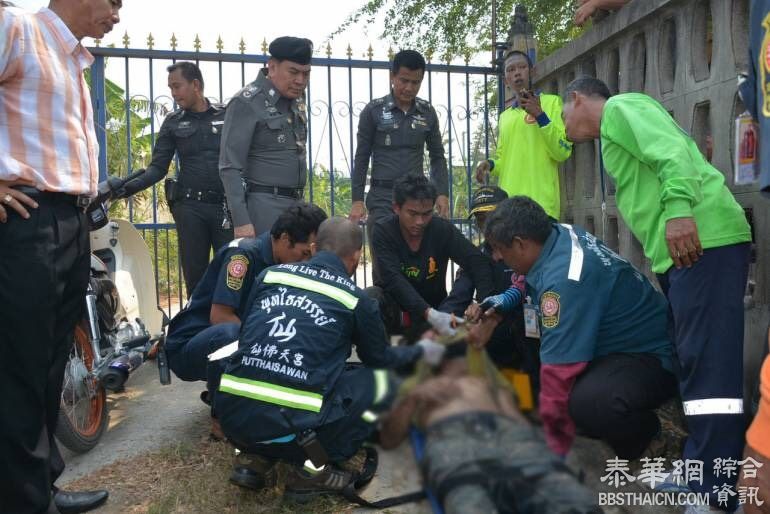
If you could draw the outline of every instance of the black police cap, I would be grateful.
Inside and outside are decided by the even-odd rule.
[[[273,58],[281,60],[288,60],[302,65],[306,65],[310,63],[313,50],[313,43],[308,39],[288,36],[284,36],[276,39],[271,42],[269,48],[269,52]]]

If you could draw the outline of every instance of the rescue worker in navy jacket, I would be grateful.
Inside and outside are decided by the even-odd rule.
[[[376,411],[387,407],[390,385],[383,369],[409,364],[422,356],[430,363],[438,364],[445,348],[431,341],[408,347],[390,347],[375,303],[349,279],[358,265],[364,236],[358,225],[341,217],[324,221],[319,229],[314,256],[308,263],[285,264],[268,268],[258,277],[250,295],[250,307],[241,332],[237,351],[228,359],[215,400],[215,409],[226,435],[236,447],[260,460],[262,467],[253,471],[262,474],[263,481],[275,458],[294,464],[286,480],[286,495],[294,499],[306,499],[318,494],[338,492],[359,476],[344,468],[375,428]],[[313,457],[304,451],[308,430],[312,431],[328,457],[328,464],[321,467],[305,461]],[[364,366],[345,365],[354,344]]]
[[[316,233],[326,214],[317,206],[301,203],[285,211],[275,222],[270,232],[266,232],[255,239],[237,239],[218,251],[188,303],[171,321],[165,346],[171,370],[182,380],[191,381],[203,380],[208,382],[208,391],[201,394],[205,402],[210,403],[211,392],[218,386],[218,367],[209,368],[208,355],[238,338],[243,310],[255,277],[265,268],[274,264],[307,260],[310,256],[310,245],[314,242]],[[217,421],[212,419],[212,437],[223,438]]]
[[[225,117],[225,107],[220,104],[212,104],[204,97],[204,84],[200,69],[193,62],[178,62],[168,67],[168,86],[179,109],[168,115],[164,121],[156,138],[151,162],[144,174],[124,184],[115,196],[121,198],[127,197],[151,186],[161,180],[168,172],[170,163],[176,152],[179,159],[179,170],[175,180],[170,178],[166,180],[166,197],[176,224],[181,262],[188,298],[206,270],[212,249],[216,251],[233,239],[233,231],[225,207],[224,189],[218,173],[218,162],[221,138]]]
[[[535,310],[541,337],[540,412],[547,444],[557,454],[565,456],[571,447],[577,426],[586,435],[605,440],[622,459],[637,459],[656,437],[663,436],[659,442],[666,442],[655,409],[677,393],[677,381],[673,373],[673,347],[667,332],[668,303],[644,275],[594,236],[576,227],[552,223],[543,208],[528,197],[516,196],[503,201],[487,221],[485,236],[498,258],[502,258],[514,271],[526,275],[526,292],[534,305],[524,305]]]

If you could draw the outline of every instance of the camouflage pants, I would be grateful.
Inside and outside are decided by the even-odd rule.
[[[520,421],[489,413],[472,412],[447,418],[428,428],[423,470],[429,487],[440,496],[447,514],[480,514],[518,512],[551,514],[558,513],[584,513],[601,512],[595,505],[596,497],[583,487],[550,450],[533,428]]]

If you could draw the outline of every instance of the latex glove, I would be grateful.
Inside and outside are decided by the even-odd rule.
[[[485,313],[491,309],[498,313],[504,314],[511,313],[521,302],[524,297],[526,287],[525,276],[520,274],[514,273],[512,277],[512,286],[502,293],[485,298],[480,305],[481,309]]]
[[[440,335],[447,336],[451,336],[455,335],[456,331],[453,326],[453,324],[460,323],[464,323],[465,320],[448,313],[440,312],[433,308],[429,308],[426,319],[431,325]]]
[[[422,339],[415,343],[423,349],[422,359],[428,364],[432,366],[437,366],[441,361],[446,350],[446,346],[429,339]]]

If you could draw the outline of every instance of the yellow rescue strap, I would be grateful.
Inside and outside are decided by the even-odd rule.
[[[494,394],[500,386],[515,395],[512,385],[500,372],[495,366],[484,349],[475,348],[471,345],[466,345],[466,356],[470,376],[486,378]],[[402,383],[399,390],[399,397],[407,395],[412,389],[426,380],[433,375],[430,365],[421,360],[417,364],[414,374]],[[456,343],[464,341],[468,333],[466,328],[458,328],[454,336],[441,336],[435,341],[447,346]],[[493,398],[498,398],[495,393]]]

